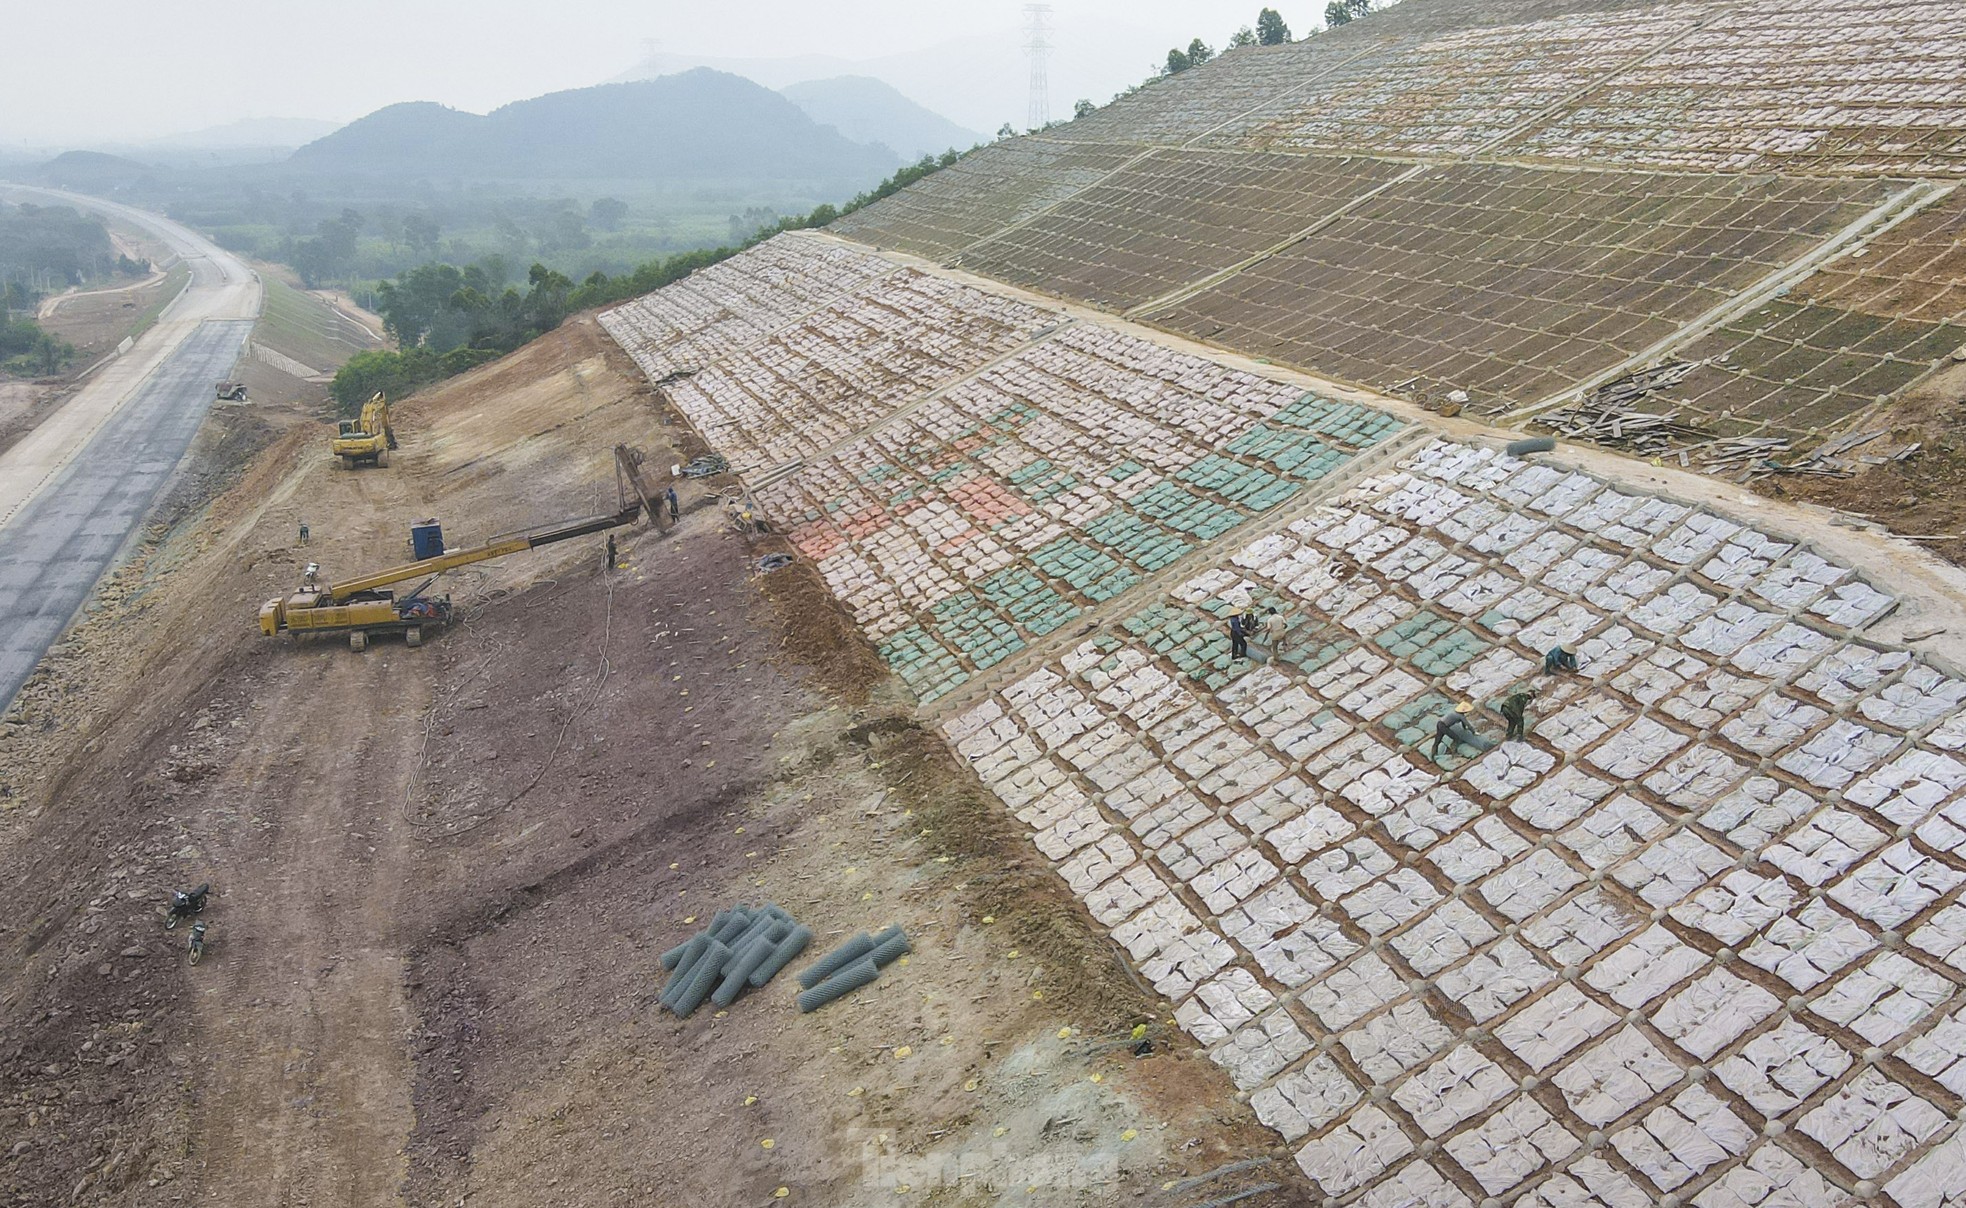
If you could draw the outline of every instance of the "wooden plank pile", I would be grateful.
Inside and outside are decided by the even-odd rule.
[[[1634,409],[1632,404],[1655,391],[1677,384],[1698,367],[1698,362],[1672,361],[1630,373],[1599,386],[1576,404],[1539,416],[1533,423],[1566,436],[1650,456],[1662,456],[1676,451],[1688,443],[1711,435],[1698,425],[1680,420],[1678,410],[1656,413]]]

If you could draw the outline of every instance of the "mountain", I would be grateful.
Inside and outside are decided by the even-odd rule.
[[[425,102],[390,105],[298,149],[285,165],[293,172],[372,176],[509,180],[802,181],[849,192],[880,180],[899,164],[894,153],[861,144],[817,123],[789,99],[741,77],[704,69],[658,79],[564,91],[508,105],[481,116]]]
[[[88,193],[103,194],[126,189],[138,181],[155,174],[155,169],[149,165],[122,157],[93,151],[68,151],[39,166],[34,172],[39,182]]]
[[[342,123],[313,119],[289,118],[249,118],[213,127],[152,139],[138,145],[151,148],[209,150],[285,147],[297,147],[330,134],[340,127]]]
[[[1024,33],[1010,26],[994,33],[958,37],[914,51],[856,60],[816,54],[782,58],[723,58],[658,52],[615,79],[641,80],[705,66],[750,78],[767,87],[782,89],[797,82],[845,76],[871,77],[967,129],[994,131],[1006,121],[1023,130],[1027,122],[1029,68]],[[1070,118],[1074,102],[1082,97],[1103,104],[1124,88],[1138,84],[1163,62],[1170,46],[1185,46],[1198,31],[1186,22],[1155,28],[1138,21],[1060,17],[1050,39],[1054,48],[1049,61],[1050,117]]]
[[[965,150],[986,139],[980,134],[963,128],[916,103],[883,81],[864,76],[842,76],[829,79],[811,80],[778,89],[816,122],[832,127],[856,142],[882,144],[910,160],[952,149]]]

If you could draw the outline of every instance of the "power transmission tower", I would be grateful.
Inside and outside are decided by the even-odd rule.
[[[1048,81],[1047,63],[1051,44],[1049,36],[1051,5],[1042,3],[1025,4],[1023,10],[1026,16],[1026,40],[1024,44],[1030,63],[1029,96],[1027,128],[1035,130],[1044,128],[1049,122]]]

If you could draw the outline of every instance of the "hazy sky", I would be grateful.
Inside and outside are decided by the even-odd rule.
[[[0,144],[69,145],[179,133],[251,116],[349,120],[396,100],[432,100],[478,112],[515,99],[606,81],[633,66],[651,47],[672,54],[756,57],[820,54],[869,59],[1021,26],[1023,0],[716,0],[559,0],[36,0],[0,0]],[[1217,48],[1236,27],[1252,22],[1262,0],[1053,0],[1054,22],[1061,29],[1053,76],[1071,78],[1074,56],[1106,63],[1081,92],[1103,87],[1099,100],[1145,75],[1152,57],[1198,33]],[[1316,26],[1323,4],[1285,3],[1277,6],[1295,30]],[[1116,60],[1113,43],[1137,52]]]

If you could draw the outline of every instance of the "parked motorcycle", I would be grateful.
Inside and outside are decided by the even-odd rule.
[[[188,891],[180,890],[172,891],[171,900],[166,912],[166,929],[174,929],[180,921],[202,912],[205,908],[210,886],[208,882]]]

